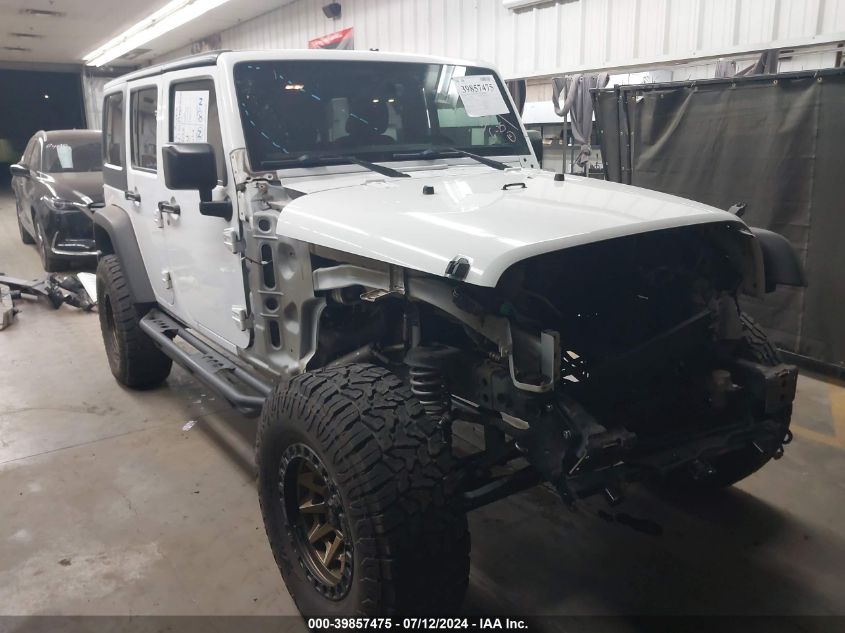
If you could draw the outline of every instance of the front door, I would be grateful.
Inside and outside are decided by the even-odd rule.
[[[225,230],[241,231],[236,209],[230,221],[221,218],[204,216],[199,213],[199,192],[193,191],[167,190],[166,185],[160,200],[167,205],[163,214],[169,269],[175,294],[174,311],[177,316],[226,347],[247,347],[251,338],[243,318],[247,305],[243,265],[239,254],[234,253],[224,242]],[[213,79],[179,78],[175,73],[166,86],[167,140],[176,143],[194,142],[211,144],[214,150],[218,171],[218,185],[213,192],[212,200],[237,200],[223,147],[216,92]],[[178,214],[168,210],[178,206]]]

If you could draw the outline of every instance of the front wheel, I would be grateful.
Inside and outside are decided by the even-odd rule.
[[[450,496],[446,480],[452,467],[451,453],[441,431],[402,382],[387,370],[371,365],[356,364],[306,373],[278,386],[265,405],[257,439],[258,488],[262,513],[271,548],[287,587],[303,616],[371,616],[405,614],[447,614],[459,607],[468,583],[470,546],[466,515]]]

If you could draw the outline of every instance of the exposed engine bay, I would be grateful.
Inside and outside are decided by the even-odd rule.
[[[553,483],[567,501],[603,490],[611,501],[619,498],[622,485],[627,479],[683,471],[685,476],[706,477],[716,470],[710,459],[750,445],[766,456],[778,456],[788,438],[789,413],[798,371],[754,344],[755,326],[740,310],[736,297],[747,281],[739,235],[727,235],[723,225],[706,225],[650,232],[549,253],[522,261],[506,271],[494,289],[407,276],[396,290],[368,296],[365,285],[347,284],[325,293],[326,305],[320,317],[316,349],[308,368],[364,360],[386,365],[405,378],[426,409],[449,432],[455,419],[482,425],[486,448],[469,459],[462,486],[469,507],[479,506],[545,479]],[[311,256],[316,275],[351,266],[322,251]],[[506,476],[491,477],[492,468],[516,459],[529,465]],[[492,325],[507,322],[511,348]],[[431,287],[415,296],[416,284],[444,285],[439,294]]]

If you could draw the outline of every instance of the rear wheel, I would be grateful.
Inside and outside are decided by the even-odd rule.
[[[715,472],[705,477],[697,478],[687,473],[675,475],[680,479],[672,483],[685,491],[708,491],[728,487],[746,478],[761,468],[773,458],[776,449],[762,451],[754,445],[749,445],[741,449],[708,460]],[[780,354],[775,346],[771,343],[763,330],[747,314],[741,313],[741,319],[743,330],[743,349],[740,355],[761,365],[774,366],[782,362]],[[782,426],[784,437],[788,431],[792,410],[791,405],[776,413],[776,417]]]
[[[306,373],[278,386],[265,405],[257,439],[257,453],[259,497],[268,538],[285,583],[303,616],[422,614],[452,613],[460,605],[468,583],[470,546],[466,515],[450,496],[447,482],[452,466],[451,452],[439,429],[399,378],[379,367],[357,364]]]
[[[97,287],[99,319],[106,352],[111,371],[118,382],[128,387],[138,389],[149,388],[160,384],[170,373],[172,362],[140,328],[140,319],[143,315],[133,300],[118,257],[114,255],[106,255],[100,259],[97,270]]]

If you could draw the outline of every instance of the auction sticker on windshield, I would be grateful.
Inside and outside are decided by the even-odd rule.
[[[508,109],[493,75],[472,75],[474,76],[456,77],[452,80],[458,92],[467,114],[471,117],[477,117],[504,114],[508,113]]]

